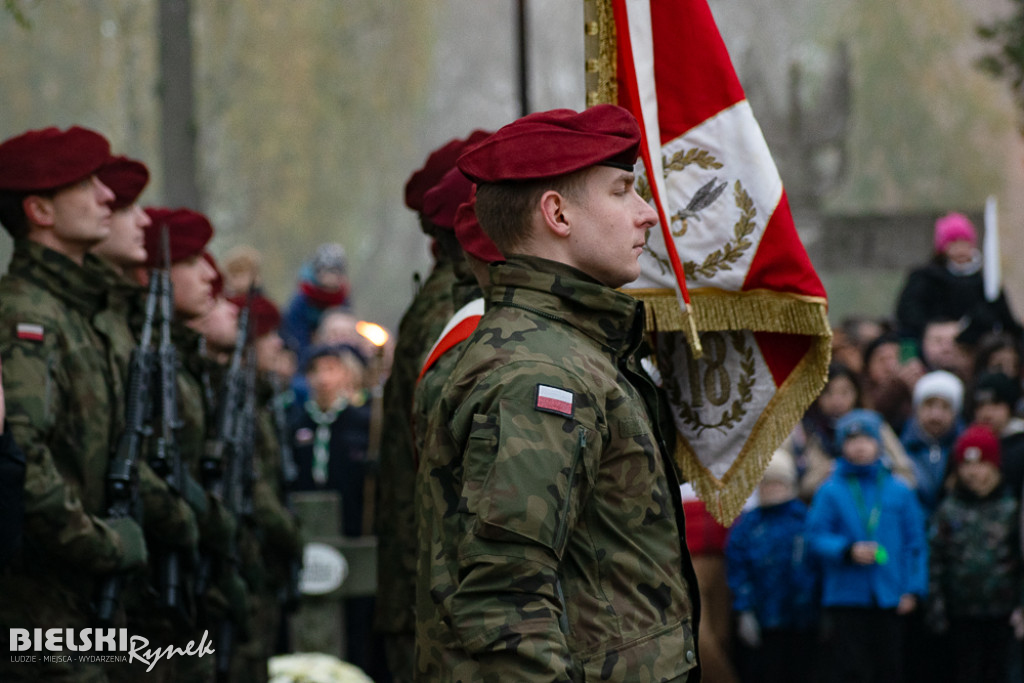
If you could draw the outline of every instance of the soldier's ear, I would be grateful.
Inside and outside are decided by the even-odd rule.
[[[35,225],[47,227],[53,226],[55,222],[55,211],[54,204],[51,198],[38,195],[28,195],[22,201],[22,208],[29,223]]]
[[[566,198],[560,193],[554,190],[548,190],[540,197],[540,207],[546,228],[559,237],[568,237],[571,231],[567,217],[565,213],[567,206]]]

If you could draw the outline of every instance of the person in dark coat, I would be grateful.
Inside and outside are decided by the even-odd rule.
[[[959,341],[969,344],[975,344],[985,332],[1003,330],[1020,340],[1022,330],[1020,324],[1010,310],[1005,293],[1001,291],[997,299],[991,302],[986,300],[982,276],[982,258],[977,246],[977,236],[974,226],[964,214],[950,213],[936,220],[934,237],[935,255],[929,263],[911,272],[898,298],[896,314],[900,337],[908,343],[913,343],[919,351],[925,326],[929,321],[937,319],[961,320],[963,329]]]

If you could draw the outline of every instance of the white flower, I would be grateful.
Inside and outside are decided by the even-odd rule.
[[[272,657],[269,661],[270,683],[374,683],[360,668],[330,655],[319,653],[297,653]]]

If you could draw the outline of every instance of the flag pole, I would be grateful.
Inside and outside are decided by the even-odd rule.
[[[527,0],[517,0],[518,83],[520,107],[520,116],[525,116],[530,113],[529,88],[528,37]]]

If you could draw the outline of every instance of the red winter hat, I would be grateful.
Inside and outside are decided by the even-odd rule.
[[[52,190],[81,180],[95,173],[110,158],[110,146],[105,137],[94,131],[73,125],[66,132],[53,127],[29,131],[0,143],[0,191],[27,192]]]
[[[424,213],[424,203],[425,195],[454,166],[461,153],[469,146],[477,143],[489,136],[491,132],[480,130],[474,130],[466,139],[454,139],[432,152],[428,157],[423,167],[413,173],[408,180],[405,187],[405,204],[411,209],[419,213]]]
[[[559,109],[527,115],[505,126],[478,144],[467,149],[458,160],[458,166],[466,176],[478,183],[542,179],[563,175],[602,163],[632,168],[636,160],[640,142],[640,129],[634,117],[626,110],[615,105],[601,104],[578,113],[569,109]]]
[[[504,256],[481,227],[477,219],[475,212],[476,197],[475,192],[476,185],[472,185],[472,196],[469,201],[460,205],[456,213],[454,229],[456,237],[465,252],[482,261],[489,263],[504,261]]]
[[[1001,445],[998,437],[988,426],[980,424],[973,424],[963,432],[954,445],[954,461],[957,466],[965,462],[977,462],[982,461],[989,462],[997,468],[1001,466]]]
[[[960,213],[950,213],[937,220],[935,224],[934,243],[936,253],[944,252],[950,243],[960,240],[965,240],[975,245],[977,241],[976,230],[968,217]]]
[[[116,199],[108,204],[112,210],[117,210],[131,205],[136,201],[149,181],[150,175],[147,167],[142,163],[124,156],[118,156],[112,158],[96,172],[97,178],[114,193]]]
[[[249,322],[250,328],[250,339],[257,339],[273,332],[279,328],[281,321],[281,315],[276,305],[260,293],[254,293],[250,302]],[[238,306],[240,310],[244,308],[248,298],[247,294],[228,296],[228,300]]]
[[[213,227],[204,215],[186,208],[172,209],[148,206],[145,210],[153,222],[145,228],[145,243],[148,255],[146,266],[151,267],[162,267],[164,260],[161,243],[162,226],[167,225],[168,231],[170,254],[170,261],[174,263],[201,253],[213,235]]]
[[[469,200],[474,185],[458,168],[452,167],[438,183],[425,194],[424,199],[423,214],[436,226],[450,230],[454,228],[456,212],[460,205]]]

